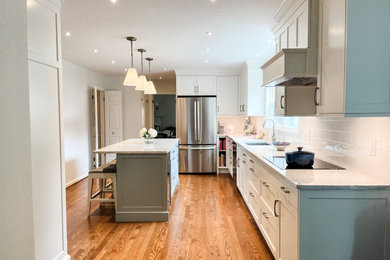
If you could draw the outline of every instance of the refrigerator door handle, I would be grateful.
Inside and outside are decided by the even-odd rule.
[[[198,141],[197,135],[198,136],[197,130],[198,132],[197,119],[197,102],[195,99],[194,104],[194,125],[195,137],[195,141]]]
[[[212,150],[216,149],[216,145],[211,145],[213,146],[199,146],[201,147],[197,146],[199,147],[185,146],[180,146],[180,148],[178,149],[183,150]]]
[[[199,101],[195,101],[197,102],[197,109],[196,113],[197,117],[197,141],[200,141],[200,103]]]

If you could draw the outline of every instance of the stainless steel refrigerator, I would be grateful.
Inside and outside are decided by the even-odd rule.
[[[211,96],[203,97],[177,96],[177,103],[176,111],[177,119],[177,138],[179,138],[179,172],[184,173],[213,173],[217,171],[217,148],[216,144],[217,140],[216,134],[217,128],[217,111],[216,96]]]

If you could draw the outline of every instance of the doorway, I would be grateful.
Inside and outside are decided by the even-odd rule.
[[[154,95],[154,127],[158,132],[158,138],[176,138],[176,95]]]

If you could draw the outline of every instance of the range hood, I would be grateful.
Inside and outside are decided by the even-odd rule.
[[[263,87],[290,86],[316,86],[317,80],[317,48],[305,48],[283,49],[274,56],[261,67],[263,71]]]
[[[318,33],[319,11],[319,0],[310,0],[296,1],[291,0],[282,2],[292,2],[290,8],[283,3],[275,15],[275,19],[278,23],[275,27],[280,29],[273,34],[277,35],[283,33],[288,39],[291,32],[297,35],[291,38],[296,38],[297,42],[292,42],[291,47],[289,40],[285,39],[284,45],[288,48],[283,48],[277,53],[260,68],[263,70],[263,87],[275,87],[279,86],[283,87],[298,86],[316,86],[318,70],[317,71],[318,57]],[[297,10],[291,16],[292,5],[303,2]],[[290,32],[288,24],[292,24],[296,26],[303,26],[300,28],[298,27]],[[305,6],[307,11],[307,16],[304,18],[300,14]],[[299,23],[298,19],[306,19],[306,22]],[[284,16],[290,18],[280,18]],[[279,46],[284,44],[280,42]]]

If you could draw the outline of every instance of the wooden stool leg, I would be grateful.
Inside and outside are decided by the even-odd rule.
[[[93,189],[93,183],[94,179],[89,176],[88,179],[88,216],[90,216],[91,202],[92,195]]]

